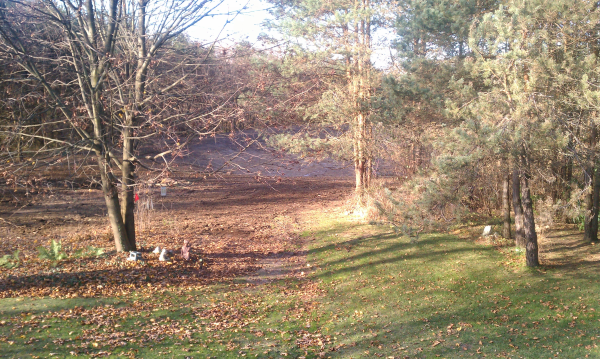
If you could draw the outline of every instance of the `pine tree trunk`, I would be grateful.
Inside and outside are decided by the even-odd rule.
[[[593,181],[592,168],[587,168],[584,174],[585,180],[585,185],[584,206],[585,210],[584,217],[584,242],[592,242],[592,233],[593,193]]]
[[[530,191],[528,173],[524,172],[521,177],[521,193],[523,212],[523,232],[526,244],[526,265],[529,267],[535,267],[539,265],[538,252],[537,234],[535,230],[535,222],[533,208],[533,204]],[[525,166],[527,162],[524,154],[522,157],[522,162]],[[526,170],[527,172],[530,166],[526,166]]]
[[[368,141],[369,132],[368,127],[368,110],[365,110],[370,99],[370,81],[369,77],[370,65],[370,22],[361,20],[359,25],[355,31],[355,41],[358,46],[358,51],[354,56],[352,63],[354,70],[349,72],[353,74],[351,88],[351,95],[354,101],[355,121],[356,130],[354,135],[355,187],[356,193],[361,197],[366,189],[369,188],[371,164],[369,160]],[[364,1],[361,6],[367,9],[370,5],[369,1]]]
[[[523,209],[521,201],[521,197],[520,172],[517,168],[514,168],[512,176],[512,195],[513,209],[515,221],[515,242],[517,247],[522,248],[526,248],[526,243],[524,234],[523,223]]]
[[[365,174],[365,184],[366,188],[370,188],[372,182],[373,176],[373,158],[371,152],[367,151],[366,155]],[[366,146],[370,149],[372,141],[373,135],[373,124],[370,122],[368,122],[366,128]]]
[[[355,174],[355,191],[357,195],[361,198],[366,188],[365,185],[365,174],[366,164],[364,154],[364,119],[362,113],[358,113],[356,117],[356,126],[354,142],[354,152]]]
[[[568,203],[571,199],[571,186],[573,167],[573,158],[570,156],[566,158],[566,163],[564,167],[562,172],[564,173],[562,187],[563,191],[561,197],[564,202]],[[568,215],[568,211],[566,209],[562,214],[562,219],[564,223],[573,223],[572,221],[573,219]],[[571,133],[569,136],[568,148],[572,148],[573,144],[573,136]]]
[[[572,190],[571,186],[573,167],[573,161],[571,157],[569,157],[566,165],[564,169],[565,171],[563,190],[562,198],[567,204],[571,199],[571,190]],[[564,211],[563,216],[563,223],[573,223],[573,219],[568,216],[568,211]]]
[[[526,176],[522,176],[521,181],[521,187],[523,202],[522,200],[523,208],[523,222],[524,236],[526,240],[526,264],[530,267],[534,267],[539,265],[537,235],[535,229],[535,223],[532,202],[530,194],[529,181]]]
[[[503,207],[503,237],[507,239],[511,239],[511,227],[510,204],[510,188],[509,190],[510,182],[510,174],[507,174],[503,180],[503,191],[502,195]]]
[[[355,192],[361,197],[364,192],[364,163],[360,158],[356,158],[358,159],[355,159]]]
[[[584,217],[584,242],[594,242],[593,234],[594,208],[594,186],[595,188],[594,173],[595,155],[592,149],[592,152],[589,157],[588,168],[585,169],[584,176],[584,180],[586,189],[586,193],[584,199],[585,212]],[[593,149],[596,141],[596,130],[594,125],[592,122],[588,146]]]
[[[593,203],[592,214],[590,240],[592,242],[598,242],[598,219],[600,203],[600,175],[597,173],[595,173],[594,178],[594,182],[592,198],[592,205]]]

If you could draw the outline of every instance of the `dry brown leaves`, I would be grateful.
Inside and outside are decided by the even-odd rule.
[[[125,261],[127,254],[109,252],[103,257],[74,258],[73,254],[78,250],[92,246],[109,250],[115,247],[109,236],[105,217],[101,216],[102,197],[99,191],[76,191],[58,195],[52,201],[36,200],[33,205],[19,210],[0,208],[7,213],[13,213],[11,219],[18,227],[3,225],[0,229],[9,231],[0,254],[8,254],[20,250],[22,263],[18,268],[7,270],[0,266],[0,298],[24,296],[35,297],[47,296],[64,298],[121,296],[131,293],[151,293],[172,288],[199,288],[209,283],[232,279],[260,269],[262,260],[271,256],[302,264],[298,233],[301,227],[297,221],[297,213],[312,208],[321,208],[329,201],[339,200],[345,192],[346,181],[322,181],[318,179],[289,179],[273,184],[258,183],[245,177],[232,177],[228,179],[187,184],[185,188],[172,188],[165,199],[156,199],[154,211],[144,218],[144,230],[137,234],[137,243],[143,246],[143,262]],[[172,263],[158,262],[158,254],[150,253],[156,246],[165,247],[178,253],[185,239],[192,243],[192,254],[205,261],[202,267],[198,261],[184,261],[176,255]],[[41,245],[48,247],[52,239],[60,241],[69,258],[60,262],[55,269],[49,262],[38,260],[37,247]]]
[[[139,293],[160,291],[174,287],[191,289],[200,287],[212,282],[226,280],[255,271],[260,268],[257,263],[260,259],[284,249],[277,250],[274,245],[262,245],[268,240],[261,240],[255,237],[247,238],[248,243],[240,244],[241,238],[235,238],[235,247],[226,239],[220,239],[213,243],[208,239],[201,254],[196,248],[195,253],[196,260],[185,261],[175,255],[172,262],[162,262],[158,260],[159,255],[152,253],[150,249],[143,251],[143,261],[126,261],[126,254],[114,252],[104,256],[83,258],[72,258],[59,262],[57,267],[53,268],[50,262],[40,260],[34,257],[25,258],[23,264],[18,268],[3,271],[0,278],[0,298],[25,296],[32,297],[40,297],[44,296],[65,298],[84,297],[102,297],[126,295],[134,292]]]

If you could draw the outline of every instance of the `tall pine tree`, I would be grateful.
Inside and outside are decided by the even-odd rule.
[[[338,124],[338,128],[344,129],[344,124],[348,125],[348,132],[352,145],[352,155],[355,171],[355,189],[359,199],[369,186],[371,179],[372,155],[371,147],[372,127],[371,119],[372,113],[371,97],[373,93],[373,83],[374,71],[371,59],[373,39],[372,34],[381,21],[380,10],[386,7],[387,1],[367,0],[308,1],[288,0],[270,0],[275,6],[274,13],[277,19],[272,25],[287,37],[292,44],[291,48],[296,54],[303,53],[316,68],[328,70],[328,75],[338,80],[332,81],[320,104],[314,107],[311,118],[318,118]]]

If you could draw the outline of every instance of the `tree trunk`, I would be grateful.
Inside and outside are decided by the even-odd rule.
[[[127,251],[136,249],[130,246],[123,220],[118,192],[115,184],[114,177],[110,171],[110,159],[103,141],[106,135],[100,115],[102,110],[100,93],[96,92],[90,96],[89,108],[91,109],[90,116],[92,120],[94,131],[94,148],[101,178],[103,192],[107,208],[110,223],[113,233],[117,252]],[[96,69],[90,81],[92,86],[98,87],[99,76]]]
[[[369,146],[370,135],[369,126],[369,113],[371,90],[370,76],[371,36],[371,26],[370,19],[362,19],[355,23],[354,37],[355,47],[352,59],[352,69],[346,73],[350,74],[351,82],[350,91],[353,102],[355,116],[354,151],[355,173],[355,190],[360,198],[369,186],[371,177],[371,166]],[[370,0],[364,0],[360,1],[356,1],[355,5],[363,10],[370,10]]]
[[[521,193],[523,212],[523,232],[526,243],[526,265],[529,267],[535,267],[539,265],[537,235],[535,229],[535,224],[533,208],[533,202],[532,202],[529,184],[529,174],[527,173],[529,169],[525,155],[522,155],[522,163],[526,169],[521,177]]]
[[[585,211],[584,216],[584,242],[592,242],[592,228],[593,206],[593,191],[594,177],[592,173],[593,169],[588,167],[584,173],[585,181],[584,207]]]
[[[512,193],[513,209],[515,221],[515,242],[517,247],[522,248],[526,248],[526,243],[524,234],[523,223],[523,209],[521,201],[521,196],[520,173],[519,169],[515,168],[512,175]]]
[[[125,116],[128,117],[125,128],[123,130],[123,157],[122,168],[121,209],[124,226],[126,231],[130,250],[136,250],[135,217],[134,208],[135,204],[134,197],[135,182],[134,180],[135,166],[132,160],[134,158],[133,153],[134,140],[131,138],[132,132],[131,127],[133,123],[129,114]]]
[[[592,197],[592,205],[593,203],[592,213],[590,241],[593,242],[598,242],[598,220],[600,201],[600,175],[596,172],[594,176],[594,181]]]
[[[373,158],[372,154],[370,150],[373,136],[373,123],[369,122],[366,128],[366,143],[369,150],[366,155],[365,174],[365,182],[366,188],[369,188],[371,185],[374,172],[373,171]]]
[[[573,170],[573,159],[571,155],[566,158],[566,163],[562,171],[564,173],[563,180],[562,189],[563,191],[561,195],[562,200],[567,204],[571,199],[571,185]],[[573,219],[569,215],[569,211],[565,209],[562,214],[562,219],[564,223],[573,223]],[[567,146],[570,150],[573,146],[573,136],[571,133],[569,136],[569,141]]]
[[[586,191],[584,204],[585,208],[584,221],[584,241],[589,242],[593,242],[594,240],[593,230],[594,214],[594,186],[595,188],[594,174],[595,154],[593,150],[595,146],[596,134],[595,126],[591,123],[591,128],[589,140],[589,145],[591,149],[591,153],[589,157],[588,167],[584,170],[584,179]]]
[[[97,155],[97,162],[99,167],[99,171],[101,176],[102,188],[108,212],[109,220],[113,234],[117,252],[121,252],[126,251],[133,250],[136,248],[131,248],[127,235],[126,229],[123,222],[120,207],[118,193],[112,181],[109,177],[109,173],[107,170],[108,165],[107,162],[102,155]]]
[[[143,102],[147,78],[148,60],[148,52],[146,44],[146,22],[147,18],[146,9],[148,2],[143,0],[139,0],[139,7],[137,10],[138,29],[137,36],[137,44],[138,58],[135,75],[134,90],[134,101],[133,110],[124,109],[125,117],[125,121],[122,132],[123,140],[122,166],[121,171],[122,176],[121,203],[122,218],[127,235],[130,250],[137,249],[135,227],[135,215],[134,211],[135,203],[135,182],[134,175],[135,173],[133,128],[136,123],[136,118],[142,111],[141,105]]]
[[[503,230],[502,234],[504,238],[509,239],[511,238],[511,227],[510,204],[510,188],[509,190],[510,182],[510,174],[507,174],[503,180],[503,191],[502,195],[503,207]]]
[[[354,153],[355,175],[355,193],[361,198],[365,189],[365,169],[366,165],[364,157],[364,133],[363,129],[364,123],[364,118],[360,112],[356,117],[356,125],[354,143]]]

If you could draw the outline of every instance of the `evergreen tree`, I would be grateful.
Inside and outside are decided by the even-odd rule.
[[[537,1],[509,1],[494,12],[486,15],[472,30],[468,44],[475,54],[475,60],[469,65],[472,74],[482,80],[484,87],[479,89],[460,81],[458,83],[471,90],[472,97],[455,107],[455,114],[493,125],[502,136],[511,152],[516,172],[514,186],[520,185],[520,190],[513,191],[513,206],[517,215],[520,199],[523,212],[523,232],[528,266],[537,266],[537,240],[530,184],[534,170],[548,162],[543,156],[536,157],[536,153],[559,147],[566,148],[569,136],[567,130],[576,126],[584,126],[587,141],[576,141],[589,144],[570,149],[585,154],[582,165],[587,164],[586,185],[590,192],[586,214],[586,226],[591,226],[594,211],[591,197],[592,187],[595,139],[594,133],[595,121],[588,117],[581,121],[581,113],[591,115],[590,108],[595,105],[595,92],[585,91],[586,87],[597,80],[590,80],[595,67],[595,56],[590,36],[598,23],[597,14],[591,4],[541,0]],[[576,77],[580,72],[584,74],[583,79]],[[517,226],[517,241],[521,230]]]
[[[312,118],[319,117],[340,124],[348,124],[352,147],[352,157],[355,169],[355,187],[357,195],[362,196],[363,192],[369,185],[371,177],[372,153],[370,146],[372,142],[372,103],[374,70],[371,62],[372,46],[372,33],[382,20],[381,11],[388,3],[387,1],[365,0],[309,1],[287,0],[270,0],[275,6],[274,13],[279,20],[271,25],[280,30],[290,41],[294,52],[303,53],[314,66],[328,70],[330,76],[338,81],[331,81],[329,89],[324,95],[320,104],[313,108]]]

